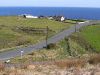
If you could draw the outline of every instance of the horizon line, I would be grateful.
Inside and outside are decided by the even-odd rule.
[[[46,7],[44,8],[49,7],[53,8],[57,7],[56,8],[62,7],[65,8],[63,7],[68,8],[66,7],[71,8],[100,8],[100,7],[76,7],[72,6],[74,7],[68,6],[0,6],[1,7]]]

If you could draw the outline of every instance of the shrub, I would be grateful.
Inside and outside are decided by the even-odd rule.
[[[0,62],[0,71],[3,71],[5,68],[5,64],[2,62]]]
[[[95,54],[97,55],[91,55],[89,61],[88,59],[89,64],[96,64],[100,63],[100,54]]]
[[[47,47],[47,49],[52,49],[56,48],[56,44],[50,43],[52,44],[48,44]]]
[[[84,67],[86,63],[86,61],[82,59],[77,59],[71,60],[72,59],[65,61],[59,61],[55,62],[55,66],[56,65],[61,68],[69,68],[73,67],[80,68]]]

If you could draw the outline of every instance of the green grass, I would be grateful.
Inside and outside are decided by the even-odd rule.
[[[83,28],[82,29],[80,32],[72,34],[73,35],[69,36],[69,39],[67,42],[66,39],[61,40],[60,42],[55,44],[56,46],[56,48],[50,49],[48,50],[44,49],[36,51],[34,51],[30,54],[28,55],[24,55],[22,60],[20,57],[15,57],[17,58],[11,59],[12,64],[13,63],[17,63],[23,61],[24,63],[27,59],[28,63],[30,61],[34,61],[32,62],[37,61],[47,61],[58,60],[72,58],[76,58],[78,57],[83,58],[85,53],[87,56],[87,58],[90,54],[94,54],[92,52],[86,49],[86,47],[90,48],[89,47],[88,45],[92,45],[92,47],[96,49],[96,51],[100,52],[100,34],[99,36],[100,30],[100,25],[97,25],[93,26],[87,26]],[[67,46],[68,48],[68,43],[69,41],[69,45],[70,47],[68,50]],[[70,50],[71,55],[70,57],[69,51]]]
[[[100,25],[94,25],[96,26],[91,26],[85,27],[83,28],[80,34],[88,41],[86,42],[90,42],[88,43],[92,45],[92,47],[93,47],[97,50],[95,51],[99,51],[100,53]]]
[[[44,19],[26,19],[21,17],[11,16],[12,17],[9,16],[7,17],[0,17],[0,25],[4,25],[12,27],[13,26],[19,26],[30,27],[41,28],[45,28],[47,26],[54,31],[58,31],[64,28],[66,28],[70,25],[72,24],[66,23],[68,24],[60,22],[52,20]]]
[[[46,28],[47,25],[51,30],[54,31],[54,33],[50,33],[49,35],[58,33],[59,32],[63,30],[68,28],[74,24],[60,22],[52,20],[44,19],[26,19],[21,17],[15,16],[0,16],[0,49],[9,48],[15,47],[18,46],[33,44],[39,42],[41,40],[45,39],[45,35],[37,35],[30,33],[32,34],[29,34],[25,32],[16,31],[16,27],[25,27],[40,28]]]
[[[65,20],[66,23],[76,24],[76,21],[70,20]]]
[[[54,44],[57,46],[55,48],[45,49],[33,51],[33,52],[27,55],[24,55],[22,60],[20,57],[18,57],[11,59],[12,64],[13,63],[26,62],[33,61],[31,62],[36,62],[41,61],[39,62],[44,61],[49,61],[60,60],[69,58],[74,57],[78,57],[84,54],[85,52],[84,48],[83,48],[78,44],[72,40],[70,38],[69,40],[71,55],[73,56],[69,56],[69,52],[67,48],[67,41],[66,43],[65,39],[62,40],[58,43]]]

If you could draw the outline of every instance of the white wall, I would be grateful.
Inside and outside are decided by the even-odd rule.
[[[65,19],[65,17],[61,17],[61,21],[64,21]]]
[[[39,18],[36,16],[26,15],[26,18]]]

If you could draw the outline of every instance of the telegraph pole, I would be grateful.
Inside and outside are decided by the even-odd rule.
[[[75,33],[76,31],[76,23],[75,25]]]
[[[78,22],[77,23],[76,21],[75,28],[75,32],[77,32],[76,24],[77,26]]]
[[[49,29],[47,25],[46,30],[46,49],[48,45],[48,31]]]

